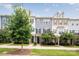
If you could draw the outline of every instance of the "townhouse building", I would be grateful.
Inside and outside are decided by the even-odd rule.
[[[32,37],[32,42],[35,42],[40,43],[41,39],[39,36],[43,33],[50,32],[50,31],[57,35],[58,34],[59,35],[63,33],[64,32],[72,32],[76,34],[79,34],[79,19],[74,19],[68,18],[64,16],[64,12],[57,12],[55,16],[49,17],[43,17],[31,16],[31,21],[30,21],[32,25],[32,33],[31,31]],[[4,29],[5,27],[9,17],[11,16],[8,15],[0,15],[0,29]]]

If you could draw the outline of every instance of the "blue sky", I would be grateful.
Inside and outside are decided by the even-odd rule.
[[[79,4],[75,3],[26,3],[21,5],[26,9],[29,9],[31,11],[31,15],[36,16],[54,16],[57,11],[63,11],[65,15],[65,17],[75,18],[79,18]],[[0,4],[0,14],[12,14],[13,12],[12,5],[16,5],[14,4]]]

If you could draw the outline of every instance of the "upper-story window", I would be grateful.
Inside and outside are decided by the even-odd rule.
[[[55,20],[54,23],[54,25],[57,25],[57,20]]]
[[[67,25],[67,22],[65,22],[64,25]]]
[[[45,24],[49,24],[50,23],[50,19],[43,19],[43,23]]]
[[[39,29],[39,33],[41,33],[41,29]]]
[[[62,22],[58,23],[61,25],[62,25]]]
[[[36,33],[38,33],[38,29],[36,27]]]
[[[37,19],[37,21],[40,21],[40,19]]]
[[[43,29],[43,33],[46,33],[46,31],[47,30]]]
[[[48,29],[47,28],[47,32],[50,32],[52,30]]]
[[[74,25],[73,22],[72,25]]]
[[[47,20],[45,23],[46,24],[48,24]]]
[[[72,30],[73,34],[75,31],[76,30]]]
[[[76,24],[77,26],[79,25],[77,24]]]
[[[36,29],[36,33],[39,34],[41,33],[41,29]]]

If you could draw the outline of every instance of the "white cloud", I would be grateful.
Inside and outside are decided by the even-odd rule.
[[[69,3],[70,7],[71,6],[79,7],[79,3]]]
[[[48,9],[43,10],[46,12],[47,12],[50,10]]]
[[[44,12],[50,12],[50,8],[46,8],[45,10],[44,8]]]
[[[58,7],[60,5],[54,4],[52,4],[52,7]]]
[[[8,9],[12,9],[12,4],[5,4],[4,7]]]
[[[36,16],[40,17],[41,16],[37,13],[32,12],[31,14],[32,16]]]
[[[69,5],[75,5],[77,3],[69,3]]]
[[[0,4],[1,9],[2,8],[5,8],[11,10],[12,8],[12,4]]]
[[[79,12],[79,8],[76,8],[75,11]]]

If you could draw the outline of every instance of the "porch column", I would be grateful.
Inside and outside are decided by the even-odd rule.
[[[31,39],[29,39],[29,44],[31,44]]]
[[[33,42],[37,41],[36,40],[36,36],[34,34]]]
[[[60,40],[58,36],[58,47],[59,45]]]
[[[37,37],[35,35],[35,41],[37,44]]]

